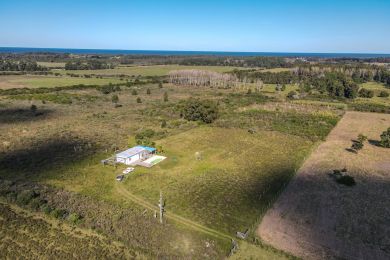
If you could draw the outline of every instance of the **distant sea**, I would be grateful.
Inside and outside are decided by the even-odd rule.
[[[390,54],[357,53],[304,53],[282,52],[230,52],[208,51],[177,51],[155,50],[124,50],[102,49],[76,49],[54,48],[37,48],[15,47],[0,47],[0,53],[23,53],[42,52],[61,53],[84,54],[107,54],[118,55],[122,54],[133,55],[155,55],[170,56],[202,55],[225,56],[253,56],[292,57],[299,57],[306,58],[310,57],[329,58],[367,58],[390,57]]]

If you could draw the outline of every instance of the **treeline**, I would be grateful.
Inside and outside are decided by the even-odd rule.
[[[286,59],[282,57],[275,57],[233,56],[224,56],[202,55],[171,55],[167,56],[157,55],[121,55],[116,57],[120,64],[129,65],[129,64],[136,65],[175,65],[198,66],[226,66],[249,67],[263,67],[265,68],[290,67],[296,66],[301,62],[294,59]]]
[[[303,75],[292,71],[279,72],[275,73],[269,72],[250,72],[242,70],[236,70],[231,72],[241,80],[251,81],[260,80],[267,84],[299,84],[301,91],[309,93],[315,90],[322,94],[326,94],[333,97],[349,98],[353,98],[357,97],[358,85],[353,79],[340,72],[326,72],[320,75],[312,74],[307,74]]]
[[[28,61],[24,60],[18,61],[14,61],[6,59],[1,59],[0,62],[0,71],[47,71],[47,68],[41,66],[36,63],[38,62],[32,61]]]
[[[310,93],[313,89],[323,94],[325,93],[332,97],[336,97],[347,98],[352,99],[357,97],[359,88],[357,83],[350,78],[343,74],[338,72],[330,72],[321,77],[309,77],[303,81],[300,85],[301,90]]]
[[[386,84],[390,86],[390,71],[383,67],[364,64],[358,65],[344,65],[336,64],[330,65],[319,64],[315,65],[304,65],[293,69],[294,74],[295,74],[302,78],[313,76],[321,77],[330,72],[342,73],[348,77],[352,78],[354,82],[358,83],[362,83],[370,81],[374,81]]]
[[[25,60],[47,62],[65,62],[71,59],[73,55],[66,53],[61,53],[41,52],[33,52],[31,53],[0,53],[0,59],[7,59],[16,61]]]
[[[290,84],[299,82],[299,77],[293,73],[289,71],[279,72],[274,73],[274,72],[249,71],[245,70],[233,70],[231,73],[237,77],[240,81],[247,82],[257,82],[255,81],[260,80],[263,82],[267,84]]]
[[[295,62],[292,62],[284,58],[278,57],[223,57],[206,56],[202,57],[187,57],[180,60],[176,63],[180,65],[199,66],[227,66],[250,67],[254,67],[273,68],[282,67],[284,68],[296,66]]]
[[[88,60],[84,61],[79,60],[75,61],[70,61],[66,62],[65,66],[65,70],[88,70],[107,69],[111,69],[115,67],[115,65],[111,63],[108,63],[104,61],[96,60]]]

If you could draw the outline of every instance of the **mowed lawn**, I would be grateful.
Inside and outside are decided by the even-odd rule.
[[[80,74],[82,75],[86,74],[107,75],[116,75],[139,76],[162,76],[167,75],[170,71],[175,70],[193,69],[206,70],[218,72],[226,72],[231,71],[239,67],[223,66],[193,66],[171,65],[154,65],[152,66],[119,66],[113,69],[91,70],[68,70],[70,71],[62,70],[58,70],[55,72],[60,72],[65,74],[68,73]]]
[[[18,76],[0,76],[0,89],[21,88],[28,88],[51,87],[59,87],[75,85],[81,84],[90,85],[103,85],[111,83],[118,83],[123,82],[116,78],[102,78],[104,79],[96,78],[87,78],[65,77],[46,76],[24,75]]]

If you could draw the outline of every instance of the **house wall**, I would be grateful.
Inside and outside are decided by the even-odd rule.
[[[144,151],[140,153],[128,158],[116,157],[116,161],[119,163],[124,163],[122,164],[130,165],[136,161],[140,160],[141,159],[146,159],[149,152]]]
[[[126,158],[118,157],[116,157],[116,162],[120,163],[124,163],[125,165],[126,161]]]
[[[128,157],[125,164],[129,165],[140,159],[140,154],[137,154],[129,158]]]

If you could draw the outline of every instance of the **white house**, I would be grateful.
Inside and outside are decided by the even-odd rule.
[[[149,158],[151,155],[155,153],[156,149],[151,147],[143,146],[136,146],[124,151],[117,154],[116,155],[116,162],[121,163],[128,165],[131,165],[138,161],[142,161]]]

